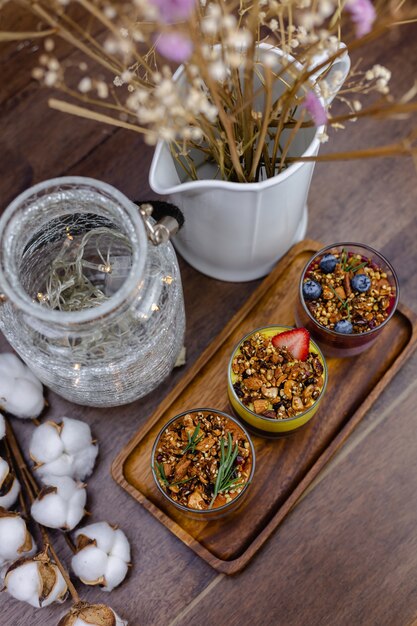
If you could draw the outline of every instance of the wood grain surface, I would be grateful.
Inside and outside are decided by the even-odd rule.
[[[294,289],[307,262],[322,246],[317,242],[303,241],[292,248],[199,358],[192,371],[185,375],[114,461],[112,475],[126,490],[181,540],[220,572],[231,574],[240,571],[254,555],[282,521],[318,473],[339,449],[398,370],[415,349],[417,337],[417,317],[411,312],[399,310],[371,349],[354,360],[354,369],[351,359],[327,359],[329,381],[317,415],[301,431],[275,441],[252,435],[256,456],[256,470],[254,479],[243,504],[235,514],[216,522],[202,522],[187,518],[167,503],[155,485],[150,467],[153,444],[159,432],[171,418],[188,409],[211,407],[231,413],[227,395],[227,370],[230,357],[241,338],[259,326],[294,324],[294,312],[298,290]]]
[[[179,381],[257,287],[257,282],[242,284],[222,283],[205,277],[181,261],[187,317],[187,366],[174,372],[162,386],[142,400],[120,409],[99,410],[72,405],[48,392],[50,418],[68,415],[88,421],[100,444],[100,459],[88,486],[91,521],[106,519],[124,528],[133,547],[133,567],[125,583],[109,595],[76,583],[81,594],[90,601],[108,602],[134,626],[219,626],[224,624],[243,626],[410,626],[417,623],[417,500],[416,355],[394,377],[347,443],[314,482],[301,501],[243,572],[231,578],[218,574],[114,483],[109,473],[113,459]],[[9,43],[0,48],[0,211],[23,189],[43,179],[69,174],[90,176],[107,181],[133,199],[152,197],[146,180],[152,152],[137,135],[69,117],[47,109],[48,92],[41,90],[30,77],[39,43],[32,42],[19,49]],[[379,249],[391,260],[399,275],[402,302],[417,310],[416,173],[412,160],[386,159],[376,161],[317,164],[309,197],[309,237],[328,243],[345,240],[360,241]],[[414,83],[417,53],[416,27],[407,25],[360,53],[369,67],[378,62],[393,70],[392,90],[399,97]],[[366,121],[349,125],[345,131],[332,132],[323,153],[394,142],[410,123],[398,120],[382,123]],[[55,626],[65,607],[50,607],[38,611],[3,594],[0,598],[0,626]],[[13,5],[8,18],[0,22],[0,29],[27,27]],[[34,426],[14,420],[14,425],[25,452]],[[67,564],[71,555],[64,541],[56,534],[58,548]],[[58,55],[74,55],[63,46]],[[0,349],[8,349],[4,339],[0,340]],[[340,383],[348,389],[348,379]]]

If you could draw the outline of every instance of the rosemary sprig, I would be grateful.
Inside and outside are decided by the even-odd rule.
[[[368,264],[368,261],[364,261],[364,262],[356,266],[353,264],[348,267],[347,266],[346,272],[353,271],[351,272],[355,272],[362,268]]]
[[[165,473],[165,471],[162,463],[155,462],[156,470],[157,468],[160,478],[160,480],[167,486],[176,486],[182,484],[183,484],[192,480],[192,477],[178,481],[173,482],[169,482],[169,481]],[[154,470],[155,472],[155,468],[153,468]]]
[[[343,308],[347,308],[348,306],[348,300],[343,300],[335,290],[332,285],[328,285],[331,290],[341,303]]]
[[[232,438],[230,432],[228,433],[227,450],[225,453],[225,442],[224,438],[221,438],[220,443],[220,449],[221,455],[213,496],[208,508],[212,508],[214,501],[219,493],[238,487],[244,484],[243,482],[239,483],[239,479],[234,475],[237,467],[233,466],[238,455],[238,446],[237,441],[233,449],[232,442]]]
[[[344,248],[342,249],[341,258],[341,267],[343,271],[346,271],[346,266],[348,259],[348,254],[346,249]]]
[[[199,436],[200,428],[200,422],[199,422],[196,427],[192,435],[190,435],[188,431],[187,433],[188,437],[188,443],[182,452],[182,454],[186,454],[188,452],[194,453],[196,447],[200,441],[204,438],[204,434],[203,434]]]

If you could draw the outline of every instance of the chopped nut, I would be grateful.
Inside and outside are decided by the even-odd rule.
[[[196,490],[190,495],[188,499],[188,503],[187,503],[189,508],[200,510],[207,509],[207,505],[204,500],[202,495],[201,492]]]
[[[262,394],[267,398],[275,399],[278,395],[278,389],[279,388],[275,387],[266,388],[264,385],[261,389]]]
[[[255,390],[259,390],[262,386],[263,382],[262,379],[255,377],[250,377],[245,379],[245,385],[248,389]]]
[[[292,399],[292,408],[297,412],[299,412],[303,410],[304,409],[304,405],[302,400],[300,397],[296,396],[295,395]]]
[[[254,400],[253,404],[255,413],[259,414],[263,413],[268,409],[269,403],[267,400]]]
[[[178,481],[183,479],[187,473],[188,468],[191,464],[191,460],[189,460],[185,457],[182,457],[178,464],[177,464],[175,468],[174,481]],[[164,466],[166,465],[165,463]]]
[[[196,445],[196,450],[201,451],[206,451],[210,449],[215,443],[216,441],[213,437],[209,436],[207,437],[206,437]]]

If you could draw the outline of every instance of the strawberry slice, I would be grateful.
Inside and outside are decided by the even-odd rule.
[[[285,347],[290,351],[294,358],[303,361],[307,359],[309,352],[310,335],[307,329],[303,328],[297,328],[292,330],[281,333],[274,336],[271,341],[274,347],[279,348]]]

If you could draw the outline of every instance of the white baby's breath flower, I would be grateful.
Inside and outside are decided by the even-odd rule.
[[[232,51],[226,51],[225,55],[225,59],[228,64],[231,68],[237,68],[241,66],[244,60],[244,57],[241,52],[234,50]]]
[[[57,82],[58,78],[58,76],[57,72],[51,71],[47,71],[44,76],[44,82],[45,86],[49,87],[53,87]]]
[[[44,43],[44,47],[47,52],[49,52],[53,51],[55,47],[55,43],[53,39],[49,37],[45,39]]]
[[[44,69],[39,67],[35,67],[32,71],[32,73],[31,74],[34,79],[40,81],[43,79],[45,73]]]
[[[160,127],[159,132],[159,137],[164,140],[169,142],[174,140],[176,135],[174,130],[172,128],[164,127]]]
[[[123,78],[120,76],[115,76],[113,80],[113,84],[117,87],[121,87],[124,83]]]
[[[226,41],[227,45],[232,46],[236,48],[241,48],[246,49],[252,42],[252,35],[250,31],[245,29],[239,29],[241,30],[234,31],[228,34]]]
[[[322,24],[324,18],[316,11],[307,11],[300,14],[299,19],[299,23],[308,31],[309,31]]]
[[[271,20],[268,25],[272,32],[276,32],[278,30],[279,26],[279,24],[278,22],[275,18]]]
[[[355,100],[352,102],[352,106],[355,111],[360,111],[362,108],[362,104],[359,100]]]
[[[104,43],[104,48],[107,53],[112,54],[116,54],[118,48],[116,40],[113,38],[108,38]]]
[[[221,82],[225,80],[227,76],[227,69],[225,65],[222,61],[217,61],[217,62],[210,64],[209,69],[210,76],[215,80]]]
[[[148,145],[152,146],[156,145],[157,141],[158,141],[158,137],[157,133],[153,132],[148,132],[150,133],[145,134],[144,138],[144,142]]]
[[[327,143],[329,139],[329,137],[325,130],[321,132],[316,135],[320,143]]]
[[[78,90],[82,93],[88,93],[92,88],[92,80],[88,77],[83,77],[80,81],[78,85]]]
[[[234,15],[230,14],[226,15],[222,18],[221,23],[222,27],[226,30],[231,30],[236,27],[237,23],[237,21]]]
[[[273,68],[277,65],[277,55],[271,52],[266,52],[262,57],[262,62],[266,67]]]
[[[329,17],[334,12],[335,8],[335,6],[332,0],[320,0],[319,4],[318,5],[318,11],[321,17],[325,19]]]
[[[219,29],[219,22],[211,17],[207,17],[202,20],[201,25],[201,31],[206,34],[209,35],[216,35]]]
[[[389,88],[387,85],[386,81],[383,79],[378,79],[376,82],[376,88],[379,93],[384,94],[388,94],[389,92]]]
[[[109,92],[107,84],[103,81],[97,81],[95,85],[97,92],[98,97],[102,99],[106,99],[108,96]]]
[[[113,19],[116,17],[117,13],[114,7],[110,5],[108,5],[104,7],[103,11],[105,15],[108,19]]]

